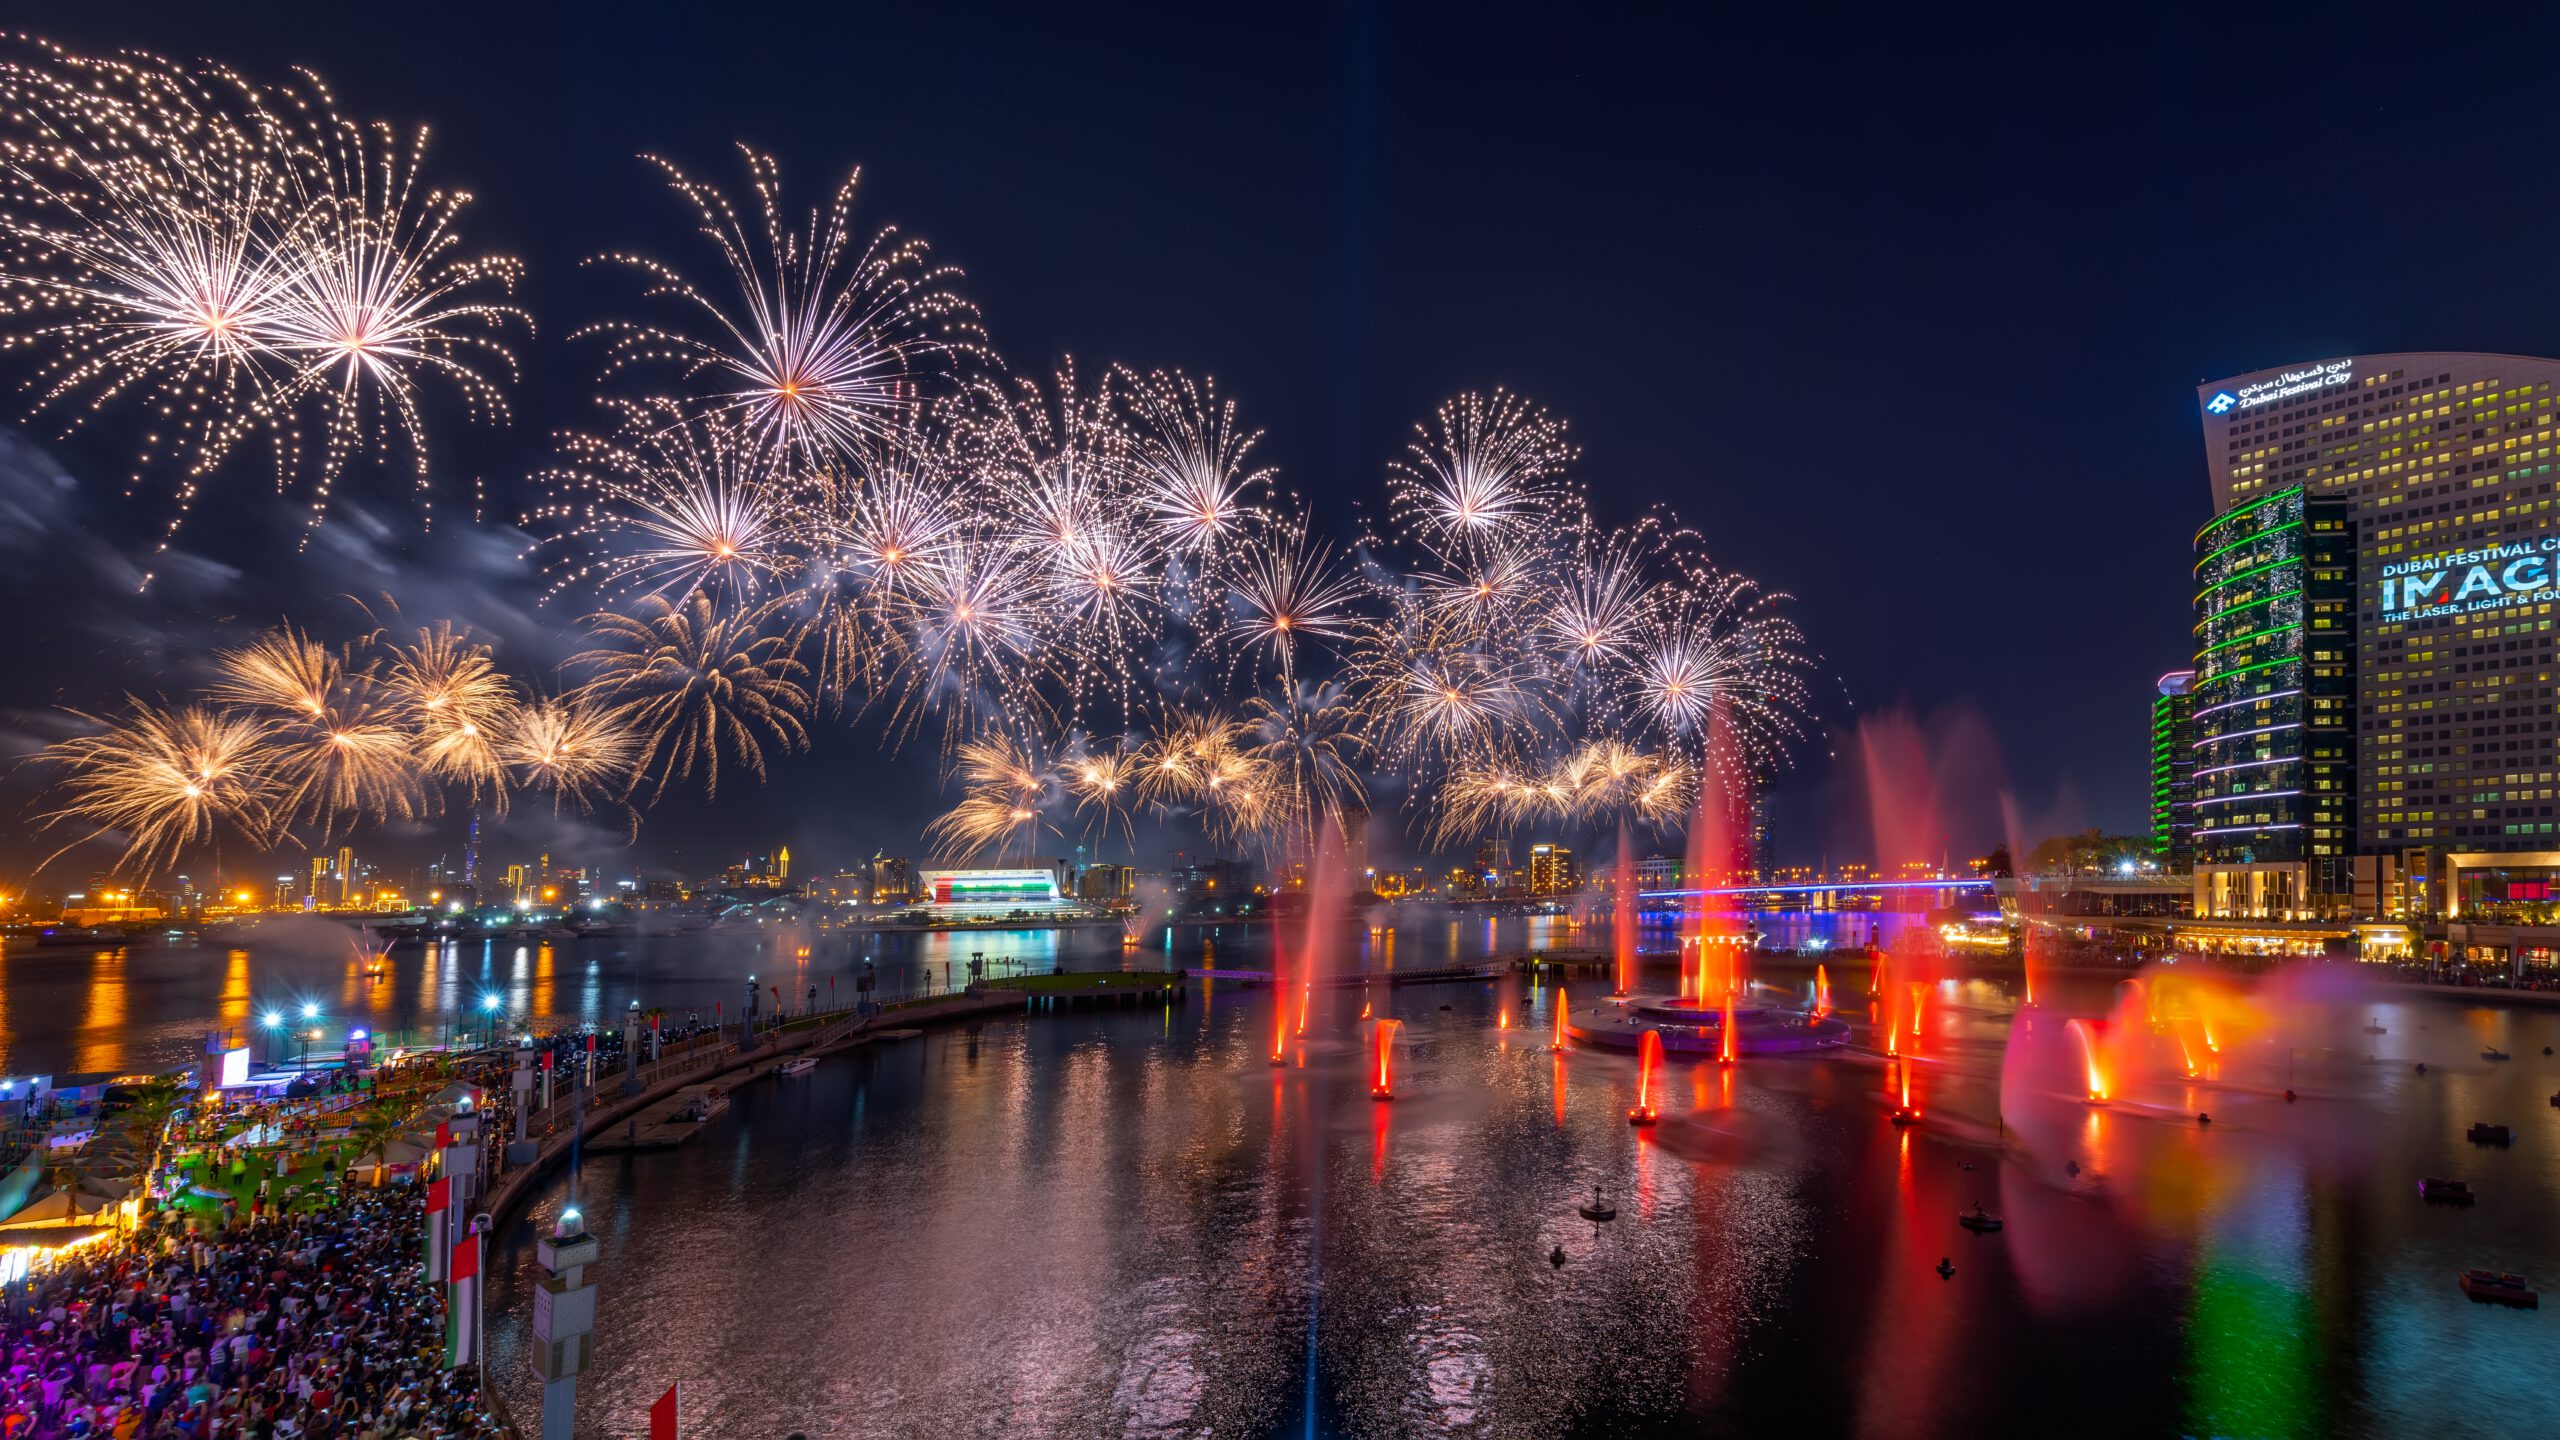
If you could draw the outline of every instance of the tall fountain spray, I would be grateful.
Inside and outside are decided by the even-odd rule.
[[[1618,861],[1613,877],[1612,941],[1616,994],[1622,996],[1631,992],[1635,976],[1637,917],[1635,900],[1636,886],[1631,838],[1628,825],[1622,819],[1618,828]]]
[[[1654,1078],[1662,1063],[1663,1049],[1659,1030],[1647,1029],[1642,1034],[1639,1045],[1639,1091],[1636,1105],[1628,1112],[1628,1123],[1637,1126],[1650,1126],[1658,1122],[1658,1112],[1652,1100]]]
[[[1724,994],[1723,1014],[1720,1028],[1718,1058],[1719,1064],[1728,1065],[1736,1064],[1741,1057],[1739,1037],[1738,990],[1728,989]]]
[[[1554,1028],[1550,1046],[1551,1051],[1560,1053],[1565,1049],[1567,1024],[1569,1008],[1565,989],[1560,985],[1556,991]]]
[[[1380,1101],[1394,1100],[1392,1073],[1394,1038],[1401,1025],[1399,1020],[1383,1018],[1375,1021],[1372,1028],[1372,1099]]]

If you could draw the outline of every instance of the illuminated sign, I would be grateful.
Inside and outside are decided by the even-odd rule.
[[[2222,415],[2234,408],[2245,410],[2331,387],[2342,387],[2353,383],[2352,359],[2328,362],[2282,373],[2275,377],[2239,386],[2236,392],[2218,392],[2205,404],[2209,414]]]
[[[2560,535],[2546,535],[2536,540],[2440,554],[2385,564],[2380,585],[2380,609],[2385,622],[2480,613],[2549,599],[2555,576],[2554,554],[2560,554]]]
[[[219,1083],[222,1088],[244,1087],[249,1081],[250,1048],[244,1046],[228,1048],[220,1056]]]
[[[1046,870],[1015,870],[977,869],[923,872],[920,886],[933,903],[941,906],[1054,904],[1062,900],[1054,874]]]

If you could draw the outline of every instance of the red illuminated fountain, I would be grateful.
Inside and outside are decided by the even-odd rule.
[[[1910,1061],[1906,1058],[1898,1062],[1899,1103],[1890,1113],[1891,1122],[1897,1127],[1917,1124],[1921,1118],[1919,1110],[1912,1104],[1910,1077]]]
[[[1612,930],[1615,984],[1614,994],[1623,996],[1631,992],[1635,973],[1637,934],[1635,896],[1634,858],[1627,826],[1621,821],[1618,837],[1619,858],[1612,881],[1613,901]]]
[[[1287,1062],[1286,1048],[1289,1037],[1289,1008],[1281,997],[1285,995],[1285,978],[1275,986],[1275,998],[1274,1011],[1275,1025],[1270,1056],[1270,1064],[1275,1067],[1285,1066]]]
[[[1725,993],[1722,1021],[1719,1027],[1718,1063],[1724,1065],[1736,1064],[1741,1057],[1738,992],[1729,988]]]
[[[1569,1007],[1566,992],[1561,985],[1557,991],[1555,1005],[1555,1024],[1550,1046],[1551,1051],[1562,1053],[1566,1045],[1566,1030]]]
[[[1373,1025],[1373,1082],[1371,1092],[1372,1099],[1383,1102],[1395,1099],[1392,1084],[1392,1064],[1394,1037],[1402,1022],[1392,1019],[1379,1019]]]
[[[1826,966],[1817,963],[1816,970],[1814,1002],[1812,1012],[1813,1017],[1818,1020],[1828,1016],[1832,1007],[1831,996]]]
[[[2108,1078],[2103,1065],[2096,1022],[2074,1018],[2067,1023],[2066,1030],[2077,1040],[2085,1069],[2086,1083],[2085,1102],[2092,1105],[2105,1104],[2109,1094]]]
[[[1663,1049],[1659,1031],[1649,1029],[1643,1032],[1638,1051],[1639,1075],[1639,1092],[1636,1105],[1627,1113],[1630,1125],[1642,1127],[1655,1125],[1660,1117],[1651,1099],[1654,1078],[1662,1063]]]

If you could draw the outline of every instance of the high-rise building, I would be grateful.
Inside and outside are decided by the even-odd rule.
[[[2271,613],[2298,602],[2305,643],[2299,665],[2271,664],[2268,672],[2300,683],[2267,687],[2241,676],[2208,693],[2208,678],[2236,670],[2219,658],[2252,649],[2254,624],[2209,593],[2198,600],[2205,643],[2229,647],[2197,665],[2198,905],[2204,909],[2209,839],[2255,849],[2273,841],[2268,832],[2237,830],[2205,808],[2212,766],[2275,758],[2207,751],[2210,711],[2244,692],[2261,725],[2301,724],[2300,764],[2263,763],[2299,791],[2306,890],[2345,892],[2367,914],[2404,883],[2560,867],[2554,836],[2554,596],[2560,533],[2554,523],[2555,396],[2560,360],[2471,354],[2409,353],[2328,359],[2214,382],[2197,389],[2218,519],[2226,544],[2268,546],[2269,576],[2300,572],[2305,593],[2290,600],[2273,584],[2255,599]],[[2292,568],[2262,536],[2299,504],[2301,556]],[[2198,582],[2238,590],[2259,580],[2226,562],[2204,576]],[[2223,785],[2224,812],[2271,816],[2276,797],[2231,799]],[[2410,906],[2452,914],[2462,899],[2449,893]],[[2297,687],[2292,721],[2272,691]]]
[[[2167,873],[2187,872],[2193,861],[2192,820],[2193,733],[2191,692],[2196,672],[2180,669],[2160,676],[2151,708],[2150,772],[2151,776],[2150,847],[2157,864]]]
[[[2349,568],[2340,551],[2350,530],[2342,502],[2309,500],[2298,485],[2242,502],[2206,524],[2196,538],[2196,667],[2190,688],[2191,818],[2198,914],[2278,917],[2335,913],[2349,903],[2347,796],[2352,793],[2348,695],[2352,682]]]
[[[911,899],[914,891],[912,866],[907,858],[876,853],[869,864],[870,886],[869,900],[873,904],[902,904]]]
[[[1538,842],[1530,847],[1527,871],[1527,891],[1533,897],[1552,897],[1574,894],[1580,887],[1580,873],[1572,850],[1565,846]]]

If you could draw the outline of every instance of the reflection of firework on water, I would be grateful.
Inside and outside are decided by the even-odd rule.
[[[602,611],[588,621],[596,646],[571,657],[569,665],[590,672],[580,696],[613,707],[614,719],[637,735],[642,760],[634,767],[632,785],[650,784],[654,800],[674,781],[701,776],[706,792],[716,796],[723,755],[762,779],[768,745],[794,750],[808,743],[802,718],[810,699],[796,678],[803,672],[780,636],[762,629],[765,611],[741,608],[724,611],[699,592],[678,603],[646,596],[631,616]]]
[[[36,407],[124,415],[142,437],[135,476],[163,457],[178,467],[172,535],[203,484],[244,437],[264,432],[283,482],[301,459],[300,411],[315,409],[323,429],[311,503],[316,520],[338,475],[357,451],[403,441],[423,486],[428,458],[417,381],[432,374],[450,384],[475,416],[503,417],[505,396],[488,372],[514,373],[500,336],[526,319],[499,299],[518,276],[513,261],[462,256],[455,223],[469,195],[419,186],[424,140],[345,118],[315,77],[264,88],[216,66],[183,67],[143,54],[96,62],[21,40],[0,63],[0,244],[5,242],[9,343],[48,349],[34,382]]]
[[[71,845],[107,834],[122,834],[127,845],[119,866],[145,876],[175,862],[182,848],[226,829],[259,847],[271,840],[275,818],[274,763],[263,721],[198,706],[163,709],[136,700],[113,722],[80,716],[104,727],[98,733],[56,742],[39,755],[62,773],[52,793],[57,805],[42,818],[48,826],[69,822],[88,828]]]
[[[606,257],[640,271],[649,297],[674,300],[683,320],[667,325],[614,322],[593,329],[612,338],[608,374],[634,367],[672,367],[680,390],[696,405],[735,417],[746,430],[815,462],[839,450],[895,437],[926,383],[980,345],[975,312],[946,287],[958,272],[929,263],[925,244],[886,230],[859,240],[850,213],[860,172],[849,175],[827,204],[796,225],[782,203],[779,168],[771,157],[741,146],[754,201],[744,213],[714,186],[691,179],[670,162],[649,156],[696,212],[702,232],[718,246],[728,272],[726,284],[702,289],[665,264],[629,254]]]

